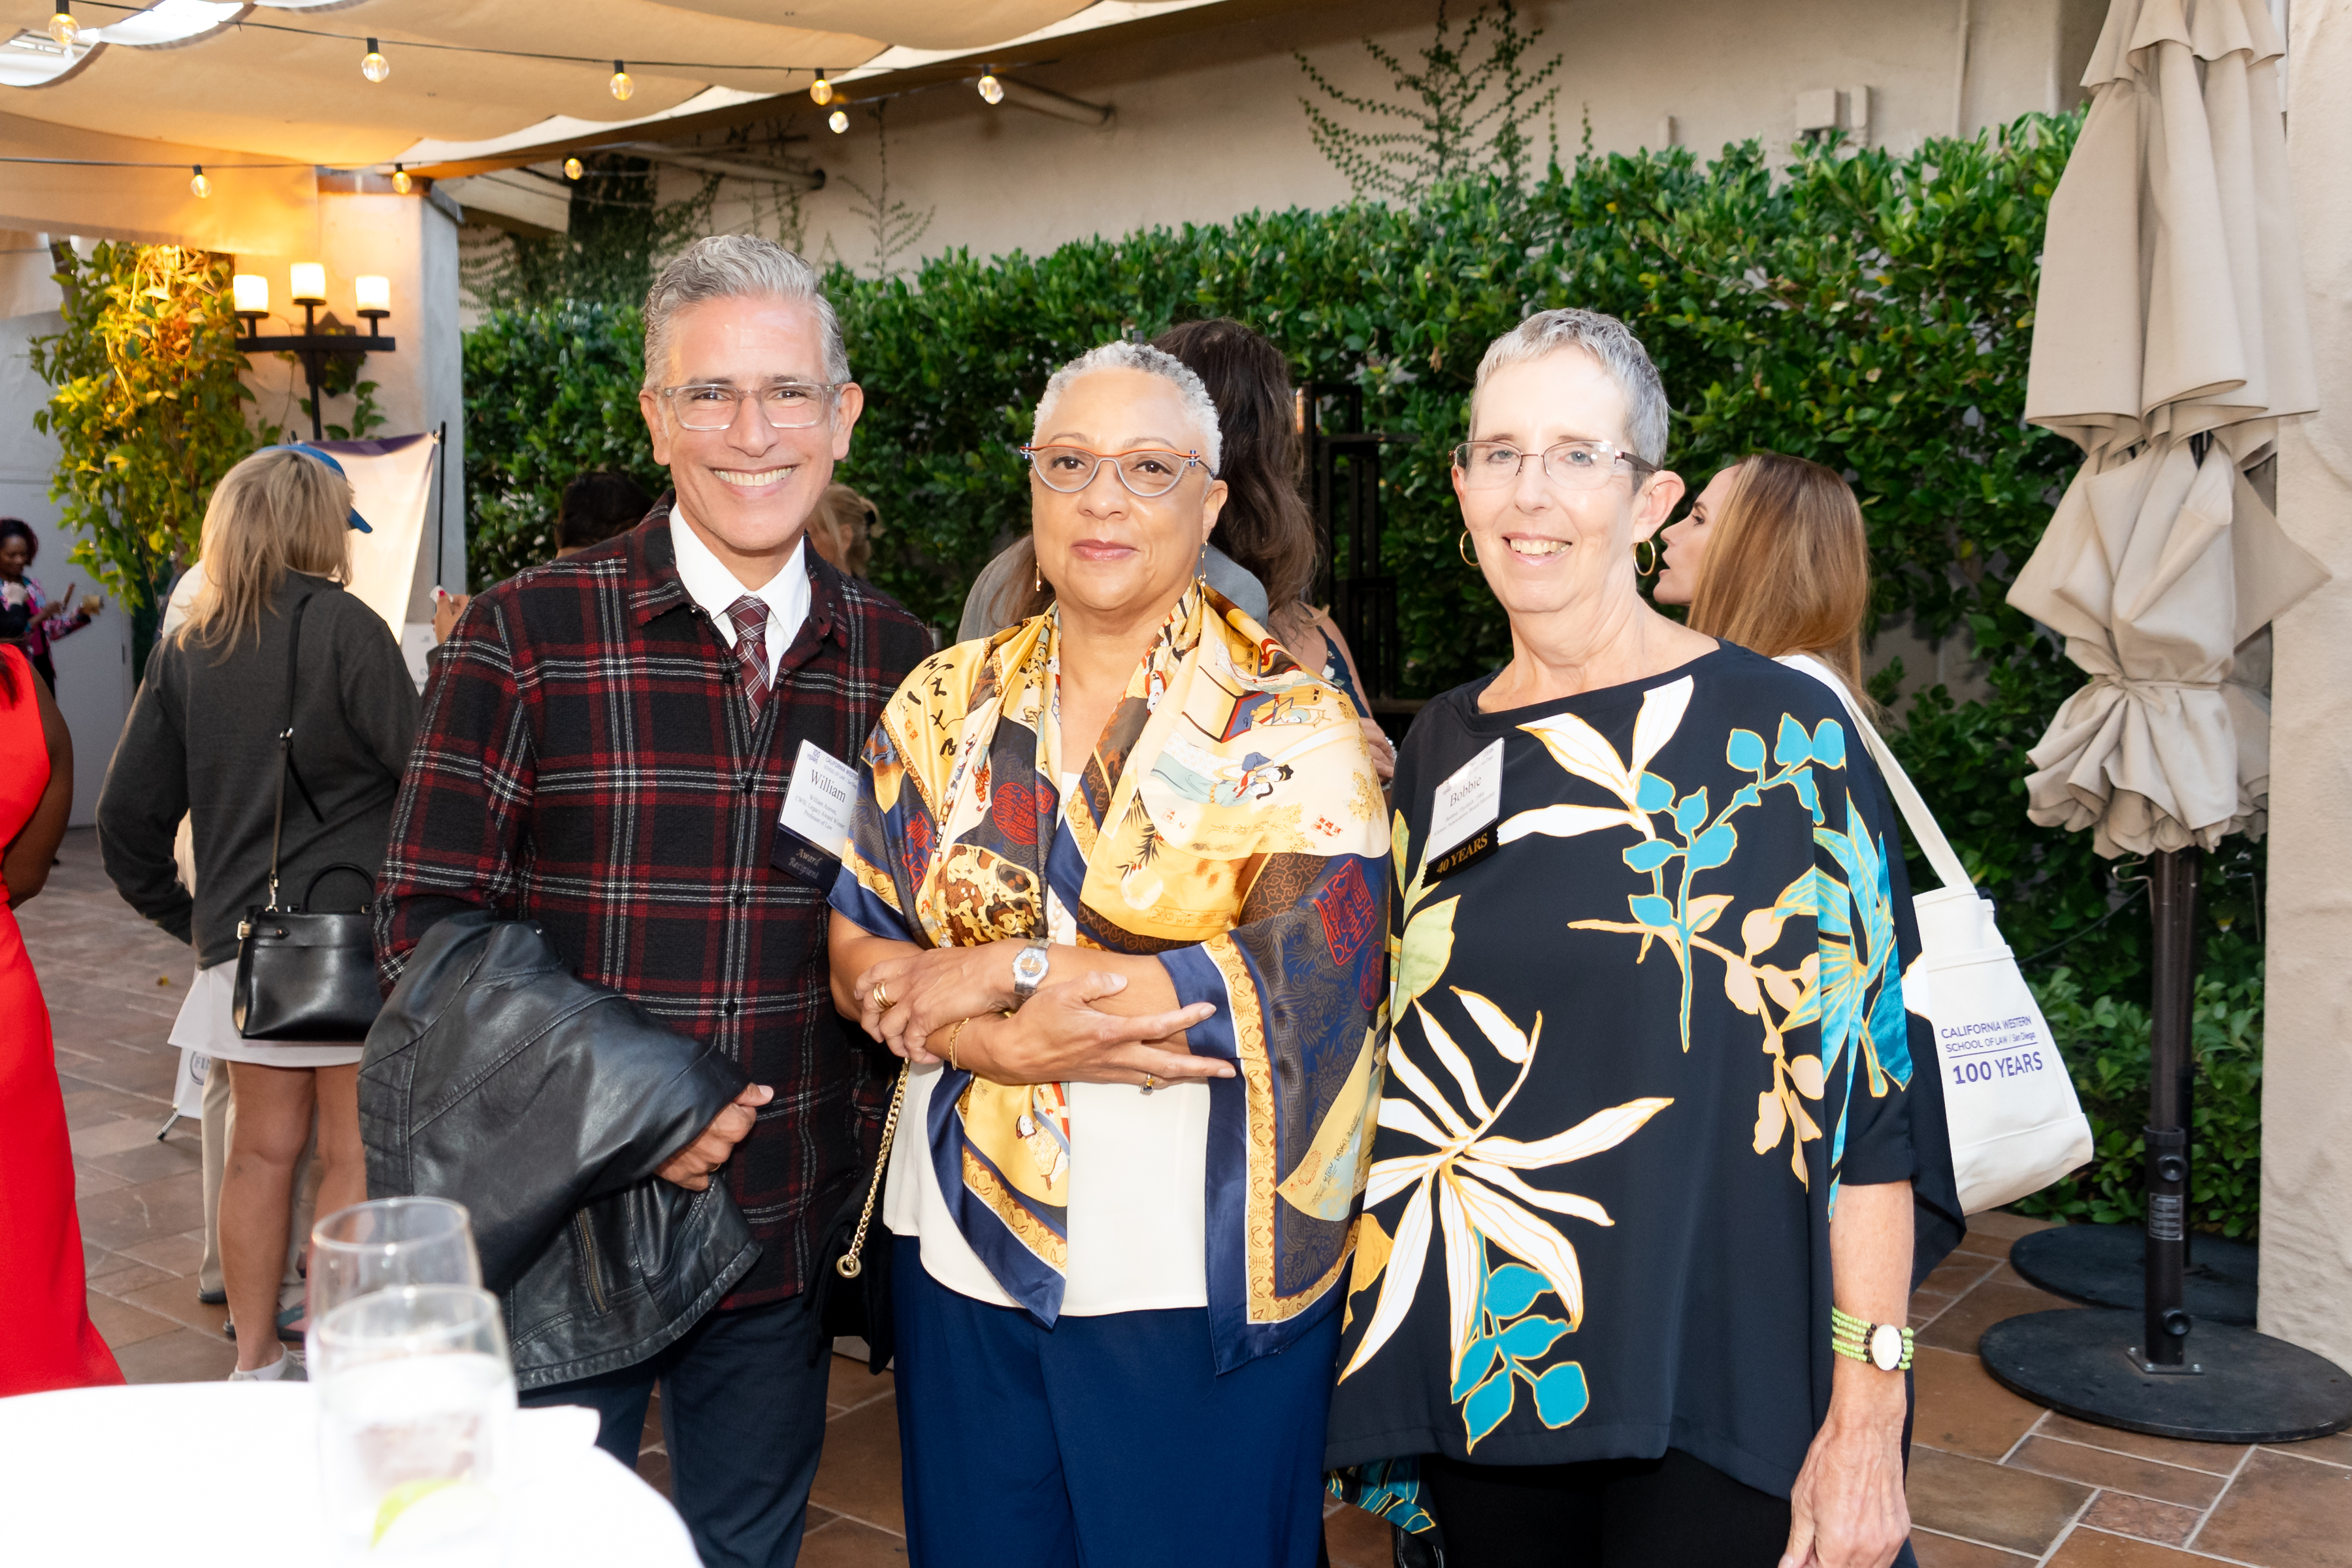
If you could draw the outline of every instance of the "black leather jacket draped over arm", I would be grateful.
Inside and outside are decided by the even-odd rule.
[[[486,1287],[502,1295],[520,1386],[527,1389],[611,1370],[650,1356],[690,1326],[753,1261],[759,1249],[721,1181],[691,1194],[654,1175],[743,1089],[747,1077],[715,1047],[667,1030],[618,994],[575,978],[536,925],[469,910],[434,925],[415,951],[369,1037],[361,1075],[360,1107],[372,1196],[425,1195],[453,1198],[470,1211]]]

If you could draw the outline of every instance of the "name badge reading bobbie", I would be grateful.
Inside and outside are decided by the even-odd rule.
[[[1460,870],[1490,854],[1497,847],[1505,742],[1499,738],[1439,784],[1433,796],[1426,865],[1433,879]]]
[[[849,839],[857,795],[858,773],[805,739],[800,744],[772,849],[772,865],[797,882],[829,892],[838,872]]]

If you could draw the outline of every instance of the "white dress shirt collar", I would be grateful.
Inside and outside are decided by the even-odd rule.
[[[748,590],[674,508],[670,514],[670,529],[678,575],[691,598],[705,610],[730,650],[737,644],[737,631],[729,608],[748,593],[764,601],[769,610],[764,637],[766,668],[771,682],[782,653],[791,646],[810,609],[812,595],[806,557],[807,545],[805,532],[783,567],[765,585]]]

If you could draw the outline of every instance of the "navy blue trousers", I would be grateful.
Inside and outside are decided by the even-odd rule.
[[[797,1559],[824,1433],[831,1355],[820,1353],[809,1363],[819,1331],[804,1292],[781,1302],[731,1310],[713,1310],[656,1357],[608,1374],[533,1391],[520,1398],[525,1406],[572,1405],[593,1407],[601,1416],[599,1444],[634,1471],[653,1391],[658,1381],[663,1394],[663,1434],[670,1462],[673,1495],[705,1568],[791,1568]]]
[[[1021,1310],[982,1303],[939,1285],[923,1268],[917,1240],[894,1237],[893,1288],[897,1338],[896,1378],[909,1563],[921,1568],[1315,1568],[1322,1536],[1322,1455],[1339,1328],[1337,1310],[1286,1352],[1214,1375],[1206,1310],[1160,1310],[1062,1319],[1048,1331]]]

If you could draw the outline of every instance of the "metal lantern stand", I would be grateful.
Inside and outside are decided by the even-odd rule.
[[[260,335],[260,323],[267,319],[267,311],[240,310],[236,313],[247,325],[247,333],[236,340],[235,346],[242,353],[292,353],[301,359],[309,389],[313,441],[323,440],[322,404],[325,358],[331,354],[394,353],[397,341],[381,333],[381,321],[390,314],[387,310],[364,308],[356,312],[370,321],[370,331],[364,338],[353,333],[320,333],[314,313],[324,299],[297,296],[295,301],[305,309],[305,331],[266,339]]]
[[[2013,1317],[1984,1331],[1979,1352],[1989,1373],[2015,1393],[2069,1415],[2112,1427],[2183,1439],[2241,1444],[2295,1441],[2352,1427],[2352,1376],[2321,1356],[2242,1326],[2195,1321],[2184,1301],[2189,1163],[2188,1071],[2194,973],[2194,903],[2202,852],[2189,847],[2151,857],[2151,903],[2155,939],[2150,1111],[2147,1133],[2147,1209],[2139,1309],[2062,1310]]]

